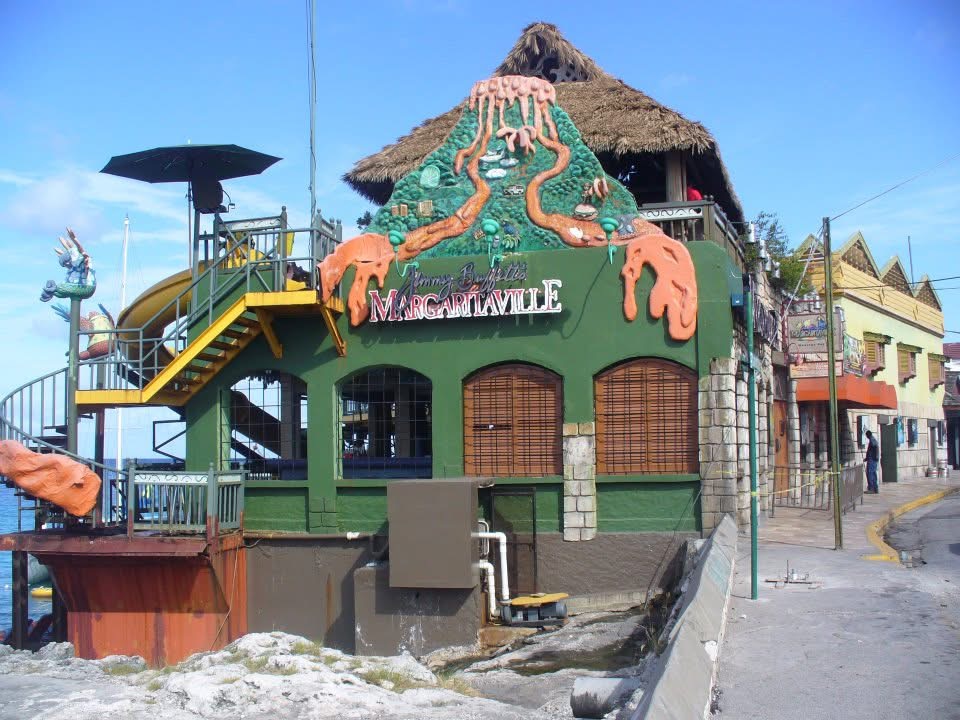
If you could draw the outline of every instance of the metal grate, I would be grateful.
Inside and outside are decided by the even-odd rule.
[[[430,379],[414,371],[396,367],[383,367],[357,374],[341,385],[341,465],[343,478],[432,478],[432,420],[431,416],[432,386]]]
[[[556,374],[535,366],[519,364],[508,364],[483,370],[468,378],[464,385],[464,469],[466,475],[518,477],[556,475],[562,475],[562,379]]]
[[[697,378],[695,372],[671,362],[657,359],[638,359],[617,366],[598,375],[595,380],[597,473],[605,474],[669,474],[698,472]]]
[[[245,377],[233,385],[229,392],[229,427],[224,436],[223,456],[229,460],[230,467],[248,469],[250,479],[306,479],[307,433],[306,410],[307,401],[306,384],[296,376],[278,371],[263,371]]]

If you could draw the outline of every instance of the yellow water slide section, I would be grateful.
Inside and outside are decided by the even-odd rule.
[[[190,288],[192,277],[190,269],[186,269],[159,281],[142,293],[120,313],[117,323],[124,353],[132,361],[140,360],[141,353],[149,353],[154,346],[148,339],[163,337],[165,328],[179,317],[184,317],[189,311],[192,294]],[[169,363],[173,356],[162,346],[147,365],[155,371],[147,374],[151,377]],[[307,284],[287,278],[285,285],[286,292],[307,289]],[[227,268],[238,268],[247,262],[245,257],[227,262]],[[206,269],[205,263],[201,263],[200,273]],[[261,255],[254,251],[254,261]],[[141,344],[139,328],[143,329]],[[292,246],[292,236],[287,243]],[[173,302],[179,297],[179,302]]]
[[[131,360],[139,360],[142,351],[149,351],[153,346],[145,341],[141,347],[138,329],[143,328],[143,339],[163,337],[163,329],[178,317],[182,317],[188,313],[192,293],[188,291],[193,280],[190,269],[186,269],[159,281],[142,293],[121,312],[117,321],[118,330],[127,332],[121,332],[120,338],[123,343],[124,354]],[[156,364],[159,370],[170,361],[171,355],[165,349],[160,348]],[[173,302],[179,295],[181,301]]]

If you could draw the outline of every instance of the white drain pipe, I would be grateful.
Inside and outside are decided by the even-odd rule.
[[[505,603],[509,601],[510,597],[508,576],[507,569],[507,541],[505,533],[501,532],[474,532],[473,537],[477,539],[499,540],[500,558],[501,588],[501,601]]]
[[[493,621],[499,619],[499,614],[497,604],[495,588],[495,567],[489,562],[481,560],[478,564],[480,569],[486,574],[490,620]]]

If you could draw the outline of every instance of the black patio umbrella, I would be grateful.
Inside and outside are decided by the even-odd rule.
[[[152,183],[214,181],[259,174],[282,158],[276,157],[234,145],[187,145],[164,147],[112,157],[101,172]]]

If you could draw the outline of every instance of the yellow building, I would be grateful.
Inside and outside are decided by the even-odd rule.
[[[945,462],[943,402],[946,358],[943,354],[944,320],[940,301],[926,274],[913,284],[896,255],[881,267],[876,263],[861,232],[856,232],[833,255],[834,302],[837,309],[835,336],[840,414],[841,460],[845,465],[861,462],[866,448],[865,430],[880,434],[882,479],[887,482],[930,473]],[[792,376],[796,379],[801,431],[800,460],[820,464],[826,456],[826,362],[805,352],[802,336],[789,350]],[[815,326],[807,319],[805,328],[797,317],[814,317],[821,300],[800,302],[787,321],[794,340]],[[809,269],[810,282],[819,298],[824,297],[824,274],[822,248],[818,242]],[[808,253],[815,240],[811,235],[799,250]]]

